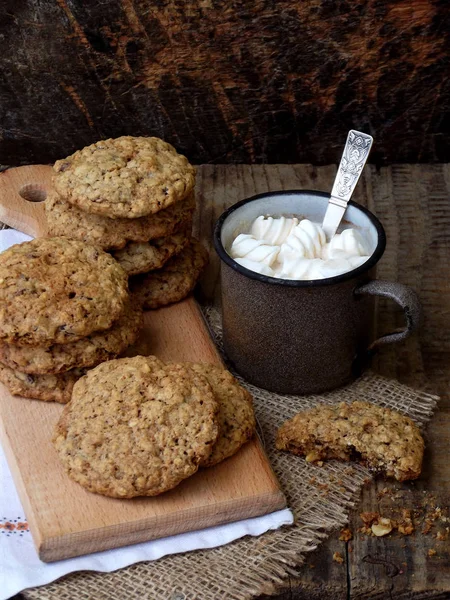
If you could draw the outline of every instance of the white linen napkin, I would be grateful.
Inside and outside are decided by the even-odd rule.
[[[233,523],[168,537],[113,550],[104,551],[89,555],[50,563],[45,563],[40,560],[35,549],[28,526],[26,517],[18,496],[3,450],[0,445],[0,600],[5,600],[27,588],[45,585],[69,573],[82,570],[109,572],[143,561],[155,560],[167,555],[220,546],[247,535],[257,536],[285,525],[291,525],[294,520],[292,512],[288,509],[280,510],[270,514]],[[28,236],[14,230],[9,229],[0,231],[0,252],[14,244],[33,239]]]

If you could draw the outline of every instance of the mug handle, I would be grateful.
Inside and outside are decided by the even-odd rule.
[[[422,311],[418,296],[414,290],[404,285],[399,283],[380,280],[373,280],[356,288],[354,292],[356,296],[363,296],[363,295],[387,297],[395,301],[404,311],[406,318],[406,327],[403,331],[387,334],[374,341],[368,348],[369,352],[384,344],[399,342],[407,338],[414,331],[418,328],[421,320]]]

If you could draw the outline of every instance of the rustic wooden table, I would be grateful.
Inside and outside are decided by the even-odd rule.
[[[414,599],[450,600],[450,536],[445,534],[450,522],[441,518],[449,515],[450,493],[450,283],[450,165],[397,165],[379,170],[367,166],[353,198],[374,212],[384,224],[388,241],[385,254],[378,267],[378,277],[402,282],[411,286],[419,293],[424,308],[424,320],[420,332],[405,343],[384,348],[373,363],[376,371],[412,386],[422,387],[441,396],[439,408],[428,427],[424,472],[417,482],[399,484],[380,479],[367,485],[358,504],[351,513],[349,527],[353,533],[353,540],[340,541],[338,531],[308,557],[299,574],[278,590],[278,600]],[[281,189],[314,189],[330,191],[336,166],[315,168],[309,165],[236,166],[207,165],[199,168],[197,191],[199,209],[194,226],[198,234],[211,251],[211,261],[199,288],[203,301],[219,306],[220,301],[219,278],[219,262],[212,247],[211,232],[216,219],[227,206],[256,193]],[[378,512],[385,516],[394,516],[403,508],[414,509],[416,530],[410,535],[391,534],[385,537],[369,537],[358,531],[362,525],[360,512]],[[403,326],[401,312],[392,304],[382,301],[379,306],[378,332],[387,332]],[[336,551],[345,559],[339,564],[332,559]]]
[[[350,528],[354,535],[350,542],[339,541],[339,531],[309,556],[298,577],[291,579],[288,585],[279,590],[279,599],[337,600],[354,599],[439,599],[450,598],[450,538],[446,529],[450,524],[437,517],[436,507],[449,517],[450,490],[450,165],[397,165],[377,171],[374,167],[366,168],[353,198],[374,212],[384,225],[388,240],[385,254],[378,267],[378,277],[398,281],[411,286],[419,293],[424,311],[424,319],[420,332],[403,344],[388,346],[377,356],[374,366],[378,372],[412,386],[423,387],[441,396],[439,408],[428,428],[424,471],[420,479],[414,483],[399,484],[380,479],[367,485],[358,504],[350,515]],[[203,299],[218,306],[220,302],[219,263],[212,246],[211,233],[216,219],[227,206],[253,194],[280,189],[315,189],[329,191],[334,178],[335,166],[317,168],[307,165],[208,166],[198,169],[198,211],[195,226],[201,238],[211,251],[211,262],[201,284]],[[369,537],[357,531],[363,524],[359,516],[360,512],[378,512],[385,516],[394,516],[403,508],[415,509],[416,529],[412,535],[391,534],[386,537]],[[379,307],[378,330],[386,333],[402,326],[402,315],[392,303],[382,301]],[[339,552],[345,560],[342,564],[333,561],[334,552]]]

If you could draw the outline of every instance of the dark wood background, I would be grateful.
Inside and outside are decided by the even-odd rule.
[[[450,79],[448,75],[450,40],[450,3],[446,0],[306,0],[295,2],[284,0],[4,0],[0,1],[0,163],[9,165],[53,161],[101,138],[123,135],[157,135],[172,143],[194,163],[284,163],[309,162],[317,165],[337,162],[349,127],[372,133],[376,143],[370,160],[379,163],[450,161]]]

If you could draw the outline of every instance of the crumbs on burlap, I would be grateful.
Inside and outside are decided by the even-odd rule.
[[[13,519],[5,517],[0,518],[0,535],[6,535],[6,537],[10,537],[12,535],[17,535],[22,538],[25,534],[30,533],[28,522],[24,518],[19,516],[17,519]]]

